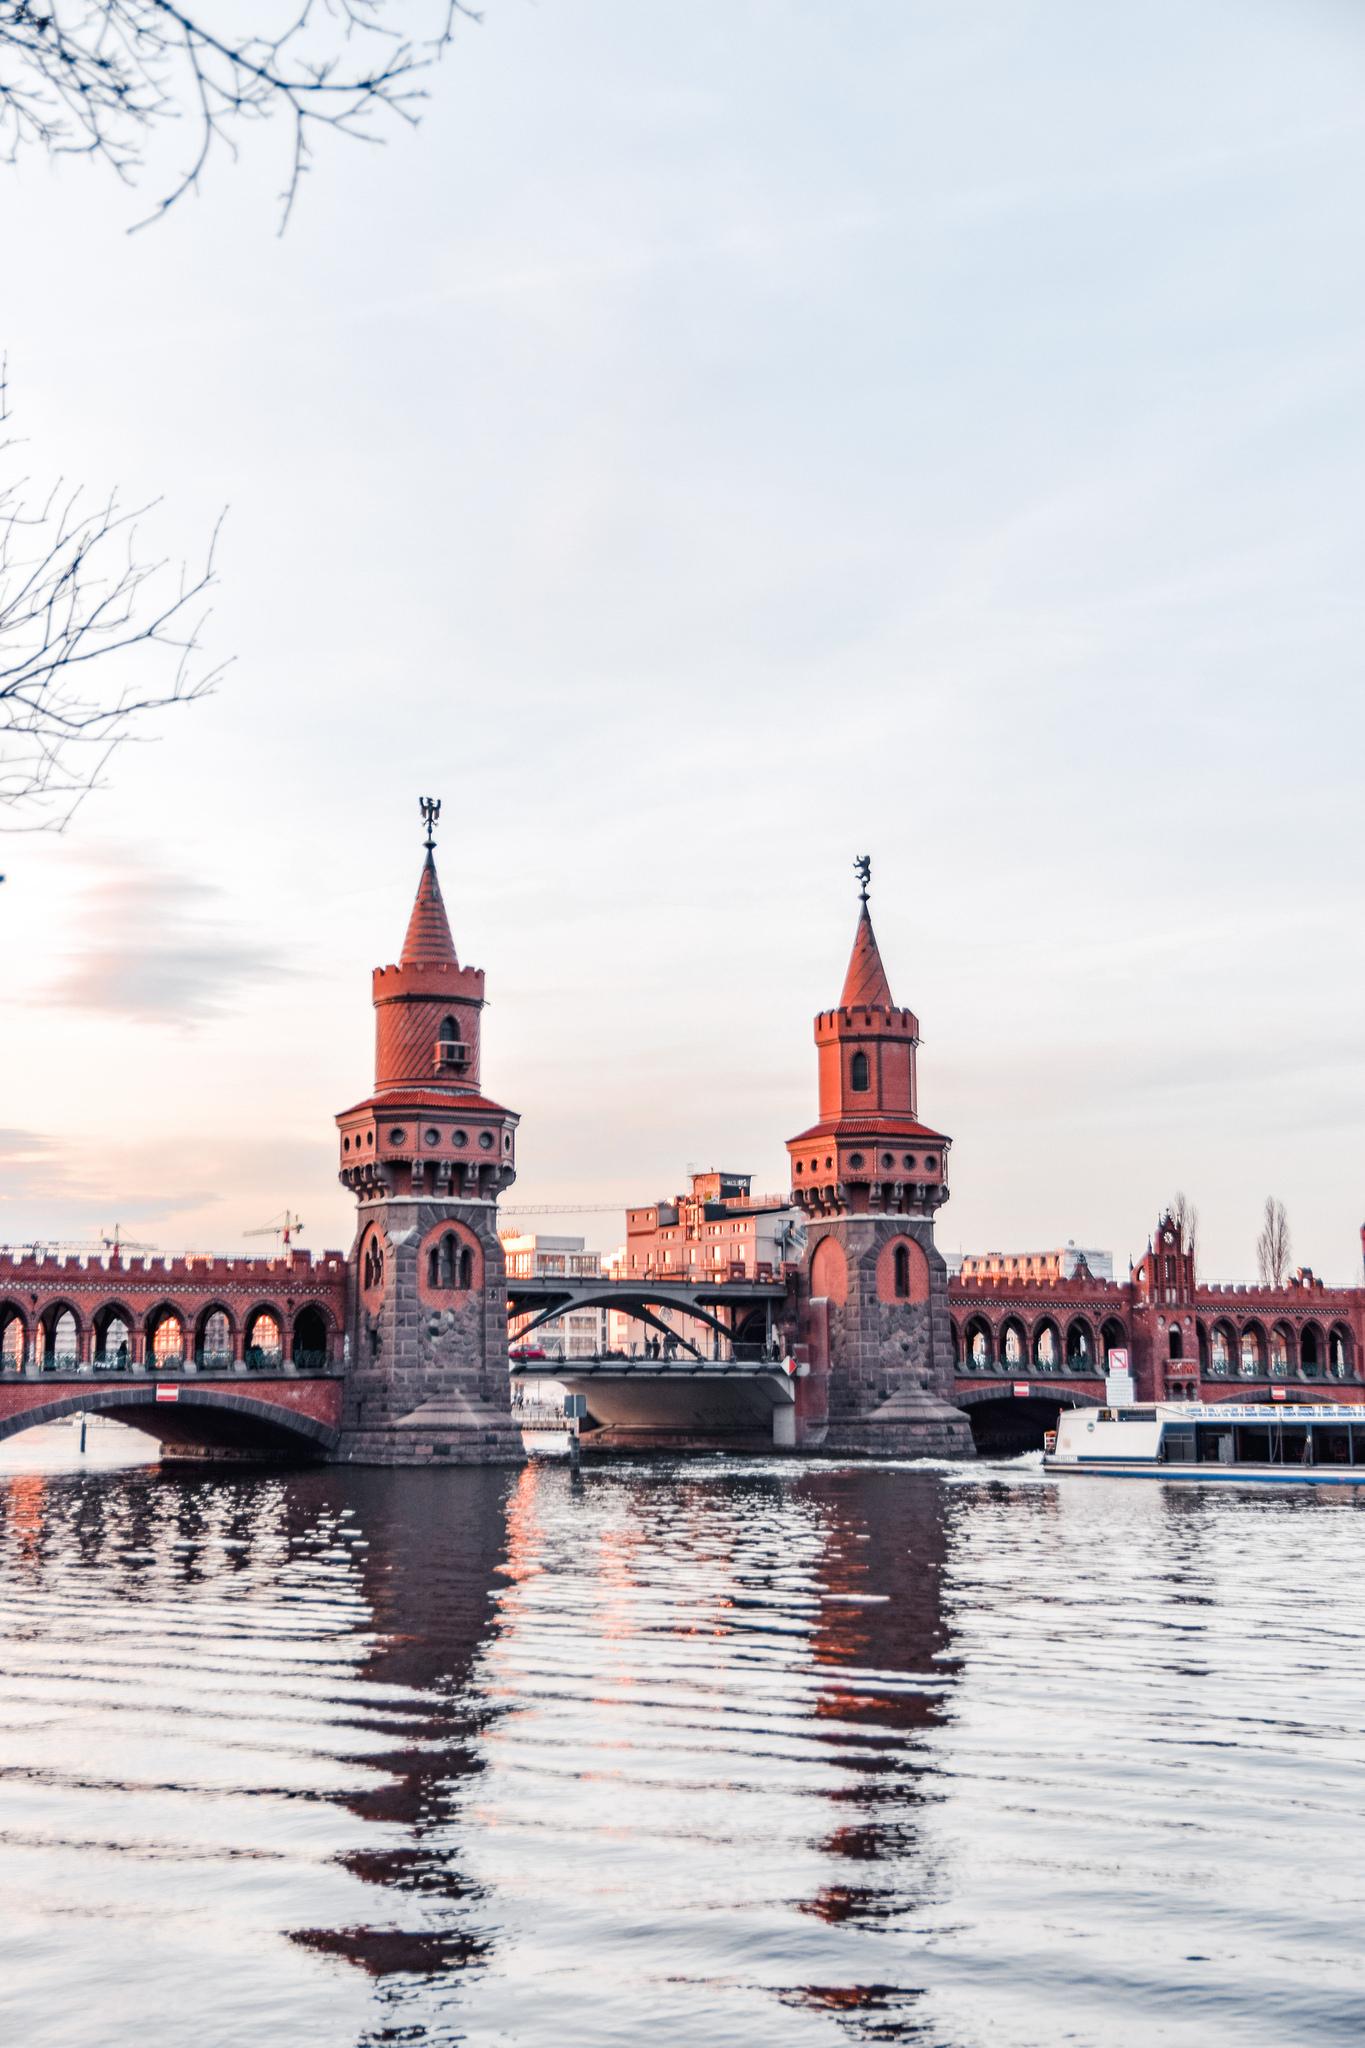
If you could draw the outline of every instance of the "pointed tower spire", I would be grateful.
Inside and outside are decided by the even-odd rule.
[[[880,1008],[891,1009],[895,1007],[866,904],[861,911],[840,1001],[841,1008]]]
[[[428,848],[406,934],[400,964],[404,967],[441,964],[458,967],[458,961],[441,892],[432,850]]]
[[[860,883],[860,915],[840,1001],[841,1008],[878,1008],[891,1009],[895,1007],[872,925],[868,906],[871,866],[871,856],[859,856],[853,864]]]
[[[405,967],[421,965],[446,965],[459,967],[434,861],[435,828],[441,809],[440,799],[423,798],[418,800],[424,824],[426,856],[399,963]]]

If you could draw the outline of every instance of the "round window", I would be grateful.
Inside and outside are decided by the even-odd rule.
[[[511,1134],[505,1132],[503,1136],[503,1147],[504,1151],[510,1153],[512,1141]]]
[[[864,1163],[864,1156],[859,1152],[853,1152],[848,1157],[848,1166],[853,1169],[858,1169],[862,1167]]]
[[[406,1140],[406,1130],[402,1127],[392,1127],[388,1133],[390,1144],[402,1146]]]
[[[885,1152],[882,1156],[882,1166],[886,1169],[890,1169],[894,1167],[894,1155]]]
[[[908,1169],[915,1169],[917,1162],[916,1155],[912,1154],[904,1155],[904,1166]]]
[[[349,1136],[343,1139],[343,1151],[348,1153],[351,1148],[351,1140]]]
[[[936,1170],[937,1164],[936,1155],[925,1155],[924,1165],[926,1172],[932,1172]]]
[[[374,1135],[373,1131],[366,1132],[366,1145],[372,1147],[374,1142]]]
[[[467,1145],[468,1141],[467,1133],[462,1129],[456,1129],[452,1134],[452,1141],[455,1147],[461,1148]]]
[[[487,1150],[492,1149],[494,1142],[493,1134],[485,1130],[479,1134],[479,1145],[481,1149]]]
[[[441,1134],[439,1130],[430,1126],[424,1133],[424,1141],[429,1146],[439,1145]]]
[[[798,1161],[795,1164],[795,1171],[799,1176],[803,1171],[803,1166],[802,1162]]]

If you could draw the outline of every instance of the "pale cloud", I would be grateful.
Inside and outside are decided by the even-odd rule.
[[[53,983],[39,993],[42,1003],[140,1022],[191,1026],[239,1008],[252,986],[285,977],[293,971],[284,948],[250,934],[229,913],[222,888],[128,853],[84,888],[73,919],[75,941]]]

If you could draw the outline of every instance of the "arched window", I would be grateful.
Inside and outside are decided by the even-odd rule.
[[[1183,1336],[1181,1331],[1178,1327],[1172,1326],[1169,1332],[1168,1343],[1168,1355],[1171,1360],[1183,1360]]]
[[[466,1049],[461,1039],[458,1025],[454,1016],[447,1016],[440,1025],[437,1046],[437,1067],[462,1066],[466,1058]]]
[[[850,1064],[850,1086],[853,1091],[866,1092],[869,1087],[869,1062],[866,1054],[858,1050],[853,1054]]]
[[[472,1251],[468,1246],[461,1248],[459,1256],[459,1285],[462,1290],[469,1290],[473,1284],[473,1256]]]
[[[894,1292],[896,1299],[909,1300],[911,1290],[910,1271],[910,1257],[908,1247],[903,1244],[896,1246],[893,1259]]]

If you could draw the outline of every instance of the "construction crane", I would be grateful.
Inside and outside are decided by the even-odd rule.
[[[302,1232],[304,1226],[302,1218],[287,1208],[280,1216],[265,1226],[245,1231],[243,1235],[249,1238],[269,1235],[275,1237],[278,1242],[282,1240],[282,1249],[288,1253],[295,1237]]]
[[[151,1244],[126,1239],[122,1236],[121,1225],[116,1221],[111,1234],[102,1234],[98,1247],[117,1256],[125,1250],[146,1253],[155,1253],[159,1248]]]

